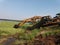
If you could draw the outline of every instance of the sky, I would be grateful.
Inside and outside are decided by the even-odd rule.
[[[60,13],[60,0],[0,0],[0,19],[9,19],[20,20],[28,18],[35,16],[44,16],[49,15],[53,17],[57,14],[55,13]]]

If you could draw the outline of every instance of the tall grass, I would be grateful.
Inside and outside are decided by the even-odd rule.
[[[42,28],[42,27],[39,29],[35,29],[31,31],[26,33],[26,29],[28,26],[32,26],[28,24],[25,24],[19,28],[17,29],[13,28],[14,25],[20,22],[16,22],[6,21],[1,21],[0,24],[0,36],[7,35],[14,35],[12,34],[20,33],[19,38],[20,40],[16,40],[15,44],[16,42],[19,43],[20,43],[22,39],[22,42],[26,41],[25,40],[29,41],[33,39],[35,36],[39,34],[43,31],[44,31],[46,32],[42,34],[45,38],[46,34],[49,35],[49,34],[53,35],[59,33],[60,33],[60,27],[46,27]]]
[[[3,32],[5,32],[3,33],[8,32],[8,34],[14,34],[19,32],[23,32],[23,29],[19,29],[21,28],[17,29],[13,28],[13,26],[17,23],[19,22],[13,22],[5,21],[7,22],[2,21],[4,22],[0,22],[0,30],[1,34]],[[2,31],[2,32],[1,33],[1,31]]]

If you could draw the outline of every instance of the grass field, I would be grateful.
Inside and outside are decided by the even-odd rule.
[[[20,23],[18,22],[6,21],[1,21],[0,24],[0,35],[9,35],[17,33],[23,33],[27,30],[25,28],[29,27],[28,26],[28,24],[24,24],[22,27],[17,29],[13,28],[14,25]],[[52,28],[44,28],[42,29],[42,28],[38,30],[38,29],[33,30],[32,29],[31,34],[33,34],[37,33],[41,30],[49,30],[49,32],[57,30],[59,30],[60,32],[60,27],[56,28],[54,27]],[[50,30],[51,30],[52,31],[50,31]]]
[[[54,34],[56,31],[57,33],[60,32],[60,27],[56,27],[55,29],[55,27],[51,28],[48,27],[47,29],[47,27],[39,29],[35,29],[31,31],[26,33],[26,29],[24,28],[26,28],[30,25],[26,24],[25,23],[22,27],[17,29],[13,28],[14,25],[18,23],[20,22],[18,22],[6,21],[0,21],[0,37],[3,36],[14,35],[12,34],[20,33],[20,35],[21,33],[20,38],[30,40],[33,38],[42,31],[46,31],[46,32],[42,34],[48,34],[49,36],[49,33]],[[14,42],[17,43],[19,43],[19,41]]]
[[[9,34],[22,33],[26,31],[25,28],[29,25],[26,24],[22,26],[22,27],[17,29],[13,28],[14,25],[20,22],[16,22],[6,21],[1,21],[0,24],[0,34],[4,33]]]

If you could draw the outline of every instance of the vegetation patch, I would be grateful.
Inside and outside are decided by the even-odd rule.
[[[13,27],[16,23],[20,23],[18,22],[6,21],[1,21],[0,24],[0,39],[2,39],[6,37],[1,38],[1,36],[7,36],[8,37],[9,35],[13,35],[17,36],[15,34],[19,33],[19,37],[17,37],[16,41],[13,43],[15,44],[19,45],[17,44],[22,44],[26,42],[31,42],[33,38],[34,39],[37,35],[41,34],[41,32],[43,37],[46,37],[46,35],[50,36],[48,35],[54,35],[60,33],[60,27],[46,27],[42,28],[42,27],[39,29],[35,29],[31,31],[27,31],[26,29],[28,26],[32,26],[28,24],[25,24],[19,28],[17,29],[13,28]],[[42,33],[42,32],[43,32],[44,33]]]

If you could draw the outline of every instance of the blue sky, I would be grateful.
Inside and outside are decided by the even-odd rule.
[[[0,18],[8,19],[12,19],[19,20],[24,19],[35,16],[35,15],[39,16],[43,16],[48,15],[55,16],[55,14],[60,12],[60,0],[0,0]]]

